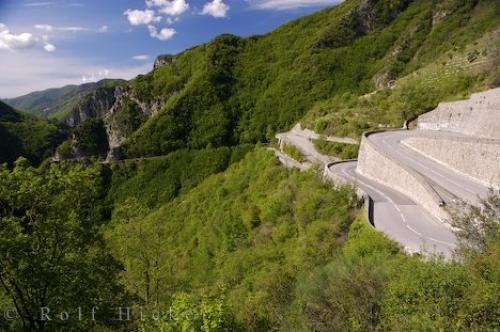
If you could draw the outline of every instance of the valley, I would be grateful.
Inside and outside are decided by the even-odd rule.
[[[143,9],[120,11],[120,19],[132,27],[125,38],[144,37],[165,53],[151,56],[137,52],[128,62],[151,60],[150,70],[129,80],[112,79],[39,91],[0,102],[0,331],[190,331],[495,331],[500,329],[500,260],[500,141],[500,3],[495,0],[348,0],[292,20],[265,34],[242,37],[226,33],[171,55],[167,46],[186,35],[168,30],[185,22],[171,18],[157,8],[162,1],[145,1]],[[231,20],[199,13],[192,2],[188,20],[211,20],[222,25],[240,23],[236,14]],[[69,320],[41,320],[40,308],[51,308],[52,317],[67,311]],[[93,29],[80,31],[97,43],[109,32]],[[117,308],[130,310],[130,320],[115,320]],[[96,318],[76,319],[80,307]],[[1,312],[16,312],[16,319],[2,319]],[[122,36],[110,23],[109,36]],[[129,17],[139,13],[145,25]],[[42,36],[33,48],[49,42]],[[130,50],[117,48],[123,58]]]

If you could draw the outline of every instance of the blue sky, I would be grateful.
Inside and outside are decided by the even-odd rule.
[[[97,80],[104,78],[131,78],[138,74],[149,71],[156,56],[165,53],[177,53],[187,48],[210,40],[221,33],[231,33],[243,36],[266,33],[285,22],[339,2],[339,0],[18,0],[0,0],[0,97],[11,97],[42,89]]]

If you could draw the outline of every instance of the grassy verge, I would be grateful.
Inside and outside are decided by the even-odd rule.
[[[345,160],[348,159],[353,159],[357,158],[358,153],[359,149],[359,145],[353,144],[349,144],[334,142],[327,141],[323,139],[314,140],[314,144],[317,150],[323,154],[338,157]]]
[[[307,160],[306,159],[301,151],[294,146],[293,145],[285,144],[282,149],[284,153],[285,153],[297,161],[301,162],[305,162]]]

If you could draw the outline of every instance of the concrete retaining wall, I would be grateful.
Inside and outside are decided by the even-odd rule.
[[[437,137],[411,137],[402,141],[403,144],[434,160],[478,181],[483,184],[489,187],[500,188],[500,144],[483,139],[472,139],[468,140]]]
[[[469,100],[465,100],[454,102],[440,103],[436,109],[428,113],[421,115],[418,120],[418,128],[429,130],[441,130],[455,132],[472,136],[485,138],[500,139],[500,87],[480,93],[473,94]]]
[[[443,201],[439,196],[420,174],[393,159],[383,151],[379,151],[375,145],[369,139],[370,133],[363,135],[358,158],[357,172],[368,178],[383,184],[396,190],[406,195],[427,210],[430,214],[443,221],[449,220],[449,215],[442,207]]]

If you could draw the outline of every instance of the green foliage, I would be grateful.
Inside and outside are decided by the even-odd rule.
[[[68,159],[72,157],[72,146],[71,141],[67,140],[68,141],[63,142],[57,149],[58,154],[60,155],[62,159]]]
[[[168,314],[164,314],[160,320],[144,323],[141,327],[140,332],[154,332],[158,331],[167,332],[175,332],[179,331],[192,332],[202,331],[207,332],[215,331],[219,332],[232,332],[243,331],[235,322],[231,312],[223,298],[212,299],[205,296],[200,300],[186,293],[179,293],[174,296],[171,307],[169,309]]]
[[[142,112],[142,111],[136,103],[132,101],[127,99],[125,103],[121,108],[120,112],[116,112],[112,119],[112,126],[115,127],[120,128],[120,131],[125,135],[129,135],[139,128],[147,119],[147,115]]]
[[[456,230],[461,252],[466,255],[472,255],[485,252],[493,245],[500,242],[500,191],[495,191],[491,190],[487,198],[482,200],[480,205],[476,206],[471,206],[464,203],[459,204],[451,209],[453,216],[452,225]]]
[[[141,203],[148,207],[156,207],[171,200],[180,194],[189,191],[210,175],[224,171],[229,165],[242,159],[253,146],[245,145],[230,148],[224,147],[215,149],[195,150],[180,150],[163,157],[119,162],[112,165],[112,177],[109,197],[116,203],[120,203],[132,197],[139,199]]]
[[[326,103],[330,117],[324,118],[313,111],[313,121],[322,121],[322,126],[347,136],[357,137],[363,130],[377,127],[380,123],[401,125],[404,119],[426,111],[435,106],[442,98],[453,97],[484,86],[485,77],[492,74],[481,75],[466,73],[449,77],[444,84],[438,83],[435,90],[429,88],[429,84],[408,84],[404,87],[374,100],[374,105],[369,101],[360,101],[348,106],[343,103],[337,104],[343,93],[349,93],[353,98],[373,90],[382,84],[398,79],[436,61],[438,55],[464,47],[478,39],[497,26],[498,4],[492,0],[471,2],[454,0],[439,2],[429,0],[409,2],[405,0],[364,2],[352,0],[289,23],[267,35],[242,39],[229,35],[220,36],[209,43],[188,50],[175,57],[175,61],[133,81],[131,86],[140,99],[161,101],[163,109],[148,121],[125,142],[124,153],[128,157],[161,155],[183,147],[199,148],[269,140],[274,132],[285,129],[297,121],[320,100],[334,99]],[[445,12],[445,16],[433,23],[433,16],[436,11]],[[387,102],[387,95],[393,95],[394,103]]]
[[[326,331],[338,330],[355,331],[427,331],[443,330],[464,331],[493,331],[498,329],[498,310],[500,306],[498,284],[500,280],[498,256],[499,241],[490,242],[487,250],[478,254],[462,257],[462,261],[445,262],[440,258],[428,258],[424,260],[417,256],[407,256],[400,253],[396,245],[374,230],[363,219],[358,219],[351,226],[347,243],[343,247],[342,253],[336,260],[325,267],[319,268],[300,280],[294,299],[293,310],[288,323],[290,330],[303,330]]]
[[[387,285],[381,311],[381,329],[389,331],[403,330],[410,331],[433,330],[455,330],[460,328],[459,307],[466,306],[465,299],[465,294],[469,284],[466,271],[463,267],[457,264],[447,264],[440,261],[422,262],[418,260],[409,260],[400,263],[396,272],[392,274],[391,279]]]
[[[318,151],[324,154],[338,157],[342,159],[354,159],[358,156],[359,145],[353,144],[347,144],[335,142],[331,142],[323,139],[319,139],[314,141],[314,145]]]
[[[27,159],[21,158],[16,161],[15,168],[11,171],[5,168],[0,168],[0,287],[12,306],[16,308],[19,318],[10,322],[10,330],[40,331],[45,330],[54,331],[69,324],[54,317],[59,313],[65,311],[69,314],[72,331],[87,331],[96,324],[89,316],[79,322],[77,310],[79,306],[88,313],[94,305],[99,307],[98,317],[99,323],[109,323],[110,311],[125,296],[123,290],[118,283],[117,275],[121,268],[119,264],[110,254],[103,242],[100,229],[106,217],[106,210],[101,202],[105,196],[102,172],[98,166],[85,168],[52,165],[48,169],[40,170],[30,167]],[[46,311],[53,320],[49,321],[42,319],[40,312],[43,307],[49,308],[50,312]]]
[[[300,162],[305,162],[306,160],[303,154],[298,148],[293,145],[289,144],[284,144],[282,147],[284,153],[288,154],[287,155]]]
[[[199,185],[146,216],[136,216],[128,221],[120,211],[145,211],[133,202],[124,202],[114,216],[114,221],[107,233],[108,240],[115,253],[123,260],[126,267],[137,266],[141,268],[128,268],[123,275],[129,290],[152,303],[169,304],[177,294],[184,292],[201,299],[203,294],[219,297],[224,295],[231,314],[248,330],[269,329],[273,326],[279,326],[291,300],[296,277],[301,273],[330,261],[334,252],[342,245],[345,234],[352,219],[350,211],[357,201],[349,189],[335,190],[324,184],[311,173],[290,172],[283,169],[271,154],[263,149],[258,149],[222,174],[209,177]],[[146,291],[146,284],[155,285]],[[220,289],[221,284],[226,291]]]
[[[460,238],[469,245],[454,262],[404,255],[399,247],[359,217],[358,201],[350,187],[334,188],[322,182],[316,173],[285,170],[271,153],[257,146],[251,154],[249,143],[270,140],[277,130],[285,129],[307,114],[304,124],[324,133],[356,137],[363,131],[388,125],[397,126],[436,106],[439,101],[461,97],[495,82],[498,70],[451,70],[447,61],[478,61],[493,57],[485,35],[498,26],[499,1],[428,0],[408,2],[404,0],[370,1],[352,0],[289,23],[267,35],[247,38],[225,35],[175,56],[170,63],[131,81],[129,94],[140,103],[162,105],[159,112],[147,120],[134,100],[127,100],[111,122],[129,136],[123,150],[125,157],[165,156],[112,163],[110,179],[105,175],[108,169],[95,163],[87,168],[45,164],[36,170],[20,159],[13,171],[0,168],[0,310],[17,304],[27,331],[46,327],[53,330],[105,330],[86,321],[73,324],[44,325],[36,316],[39,306],[50,306],[54,311],[99,305],[102,315],[125,297],[122,286],[133,295],[134,306],[162,312],[161,320],[106,327],[110,330],[175,331],[343,331],[498,330],[500,320],[498,210],[479,208],[464,216]],[[21,154],[40,159],[57,129],[55,125],[26,116],[0,104],[0,152],[2,160],[12,161]],[[85,154],[103,154],[108,146],[102,120],[89,120],[74,130],[76,147]],[[355,157],[357,147],[318,140],[315,145],[322,151],[345,158]],[[21,330],[21,320],[10,323],[0,319],[1,330]],[[74,93],[58,91],[69,96],[65,107],[75,102]],[[71,152],[67,142],[58,149],[63,156]],[[393,89],[379,89],[395,79]],[[375,94],[363,95],[378,88]]]
[[[75,148],[82,154],[86,156],[98,155],[103,156],[106,154],[109,148],[108,139],[103,120],[99,119],[88,119],[76,127],[73,132],[73,139]]]
[[[319,269],[303,279],[298,287],[295,295],[297,310],[291,318],[292,325],[299,326],[304,330],[319,331],[374,331],[378,323],[377,319],[379,314],[381,301],[384,294],[385,274],[380,262],[372,259],[364,261],[353,262],[343,259],[337,259],[325,267]]]
[[[357,139],[364,131],[377,129],[381,127],[401,127],[405,120],[413,120],[419,115],[432,110],[443,100],[450,100],[463,98],[473,92],[478,91],[484,82],[484,75],[473,77],[459,72],[431,83],[422,75],[415,75],[403,81],[393,89],[381,90],[370,96],[360,97],[350,94],[336,96],[329,100],[318,103],[311,110],[303,122],[305,126],[312,128],[326,135],[349,136]]]

